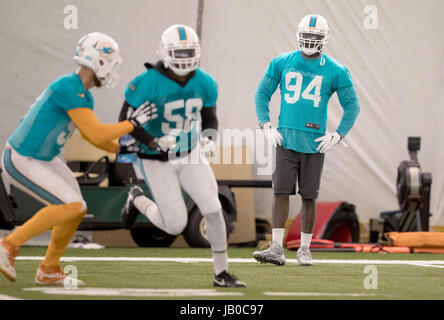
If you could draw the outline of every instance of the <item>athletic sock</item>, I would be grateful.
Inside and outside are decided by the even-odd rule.
[[[52,235],[51,240],[48,246],[44,261],[41,263],[47,266],[58,266],[60,258],[64,253],[71,239],[78,227],[83,218],[83,215],[77,219],[67,223],[58,225],[52,229]],[[86,213],[86,210],[83,212]]]
[[[9,235],[6,238],[8,242],[17,247],[19,247],[28,240],[58,225],[78,219],[80,215],[83,217],[82,210],[82,202],[74,202],[69,204],[59,205],[50,205],[45,207],[38,211],[35,215]]]
[[[154,202],[143,195],[140,195],[134,199],[134,206],[144,215],[148,218],[148,220],[161,230],[165,230],[166,228],[165,224],[158,207]]]
[[[301,233],[301,248],[302,246],[306,247],[309,247],[311,242],[312,236],[314,234],[309,234],[302,232]]]
[[[228,272],[227,242],[226,226],[221,208],[217,212],[203,214],[205,220],[206,230],[208,237],[209,242],[211,246],[213,258],[213,263],[215,274],[217,275],[224,271],[224,270]]]
[[[285,229],[283,228],[273,228],[272,231],[272,241],[278,243],[282,248],[283,244],[283,241]]]
[[[215,270],[215,275],[219,275],[221,272],[226,271],[228,272],[228,259],[227,252],[226,250],[221,252],[212,251],[213,260],[214,272]]]

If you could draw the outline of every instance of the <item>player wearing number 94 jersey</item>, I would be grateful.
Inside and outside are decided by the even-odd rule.
[[[269,249],[252,254],[257,261],[273,263],[279,265],[286,264],[282,248],[285,223],[288,217],[289,194],[295,194],[297,180],[302,202],[302,221],[301,246],[297,254],[298,262],[302,265],[311,265],[312,261],[309,249],[315,219],[315,200],[318,195],[325,151],[326,152],[340,142],[353,126],[360,109],[359,103],[349,70],[336,60],[323,53],[330,34],[327,20],[320,15],[309,14],[300,21],[296,35],[301,50],[284,53],[273,59],[269,65],[258,87],[255,95],[256,111],[259,125],[272,144],[276,147],[276,168],[272,176],[274,193],[272,242]],[[334,133],[326,132],[328,102],[331,97],[336,92],[344,112],[341,122]],[[269,100],[279,85],[281,93],[281,104],[278,128],[274,130],[269,117]]]
[[[205,220],[206,230],[213,254],[215,279],[214,286],[231,287],[242,287],[246,285],[228,272],[227,251],[227,233],[221,206],[218,196],[218,188],[215,178],[206,158],[200,151],[201,147],[210,150],[213,143],[206,134],[216,131],[218,123],[215,110],[217,95],[217,84],[209,74],[197,67],[200,57],[199,38],[193,29],[184,25],[173,25],[164,31],[161,37],[159,52],[162,60],[153,65],[145,64],[147,69],[128,84],[125,93],[125,100],[119,119],[124,120],[142,103],[149,101],[157,106],[158,118],[141,128],[130,133],[138,143],[138,162],[151,195],[151,199],[144,195],[142,189],[137,186],[131,188],[122,216],[123,227],[130,229],[140,211],[158,228],[172,235],[178,235],[185,229],[188,219],[188,212],[182,194],[182,189],[194,200]],[[201,118],[202,135],[200,131],[199,118]]]

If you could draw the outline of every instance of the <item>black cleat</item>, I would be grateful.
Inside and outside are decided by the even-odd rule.
[[[134,199],[139,196],[144,194],[142,189],[141,188],[137,186],[133,186],[129,191],[127,200],[122,210],[122,222],[123,228],[129,230],[133,225],[136,219],[140,212],[139,211],[134,205]]]
[[[245,283],[238,280],[235,276],[230,274],[226,271],[222,271],[219,275],[216,275],[214,279],[213,284],[215,287],[225,287],[240,288],[247,287]]]

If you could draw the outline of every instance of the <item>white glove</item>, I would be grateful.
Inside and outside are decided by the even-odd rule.
[[[265,135],[271,144],[275,147],[278,145],[281,145],[282,140],[282,136],[271,124],[271,122],[265,122],[267,123],[261,124],[260,129],[261,127]]]
[[[325,153],[340,142],[341,142],[342,138],[343,137],[336,132],[330,134],[327,130],[325,135],[319,138],[315,139],[315,142],[320,142],[316,150],[321,153]]]
[[[168,152],[177,148],[176,141],[176,136],[169,135],[165,135],[160,138],[155,138],[154,142],[157,144],[156,150],[157,149],[158,151],[167,152]]]
[[[120,142],[120,154],[133,153],[138,152],[139,150],[138,146],[135,139],[133,137],[131,140],[124,142]]]
[[[200,140],[200,145],[202,153],[204,154],[207,159],[210,159],[214,157],[216,149],[216,145],[215,142],[207,137],[205,137]]]
[[[157,118],[157,109],[154,103],[146,102],[143,104],[128,116],[128,120],[132,123],[135,128],[141,127],[142,126],[149,121],[154,119]]]

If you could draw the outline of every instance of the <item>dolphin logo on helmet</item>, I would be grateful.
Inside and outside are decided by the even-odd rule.
[[[94,32],[82,37],[77,44],[76,53],[73,59],[76,64],[87,67],[93,70],[100,82],[102,86],[109,87],[113,87],[116,85],[120,78],[117,72],[117,68],[122,62],[118,45],[114,39],[107,35],[98,32]]]

